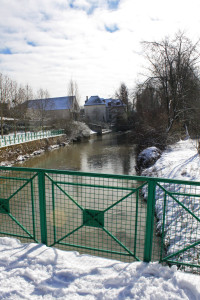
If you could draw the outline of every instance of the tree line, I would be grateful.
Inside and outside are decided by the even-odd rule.
[[[40,88],[35,92],[33,92],[33,88],[29,84],[23,85],[12,79],[8,76],[0,72],[0,132],[1,136],[7,132],[5,127],[5,123],[9,117],[12,119],[12,131],[16,132],[20,123],[24,131],[29,124],[29,120],[36,121],[41,129],[44,129],[44,125],[47,119],[47,107],[53,108],[53,104],[50,98],[50,95],[47,89]],[[72,79],[70,79],[67,86],[67,90],[68,96],[75,96],[78,103],[80,101],[80,97],[78,89],[78,84]],[[32,109],[27,110],[28,106],[28,101],[34,99],[43,99],[43,101],[36,101],[34,107],[37,109]]]
[[[199,131],[200,100],[199,41],[193,43],[183,32],[179,32],[173,37],[167,37],[159,41],[142,41],[143,52],[147,62],[144,80],[139,83],[130,92],[125,83],[121,84],[114,97],[120,99],[124,105],[124,114],[118,113],[114,116],[116,130],[124,130],[131,129],[137,138],[156,144],[157,139],[162,145],[169,135],[178,134],[183,134],[188,131],[190,135],[197,135]],[[1,134],[3,134],[3,116],[11,117],[15,120],[19,119],[22,120],[26,117],[25,111],[27,106],[21,104],[33,99],[48,99],[49,95],[48,91],[41,88],[34,94],[32,89],[28,84],[24,86],[11,79],[7,76],[0,73],[0,118]],[[68,84],[67,92],[69,96],[76,96],[78,103],[80,98],[77,83],[71,79]],[[45,118],[45,108],[38,107],[38,118],[42,120]]]
[[[23,85],[12,79],[8,76],[0,72],[0,124],[1,134],[3,137],[4,131],[4,124],[5,118],[12,118],[14,121],[14,131],[16,131],[16,124],[18,120],[25,122],[26,117],[27,104],[26,106],[27,101],[37,98],[49,98],[49,92],[43,88],[38,89],[36,93],[34,93],[32,88],[29,84]]]
[[[137,135],[147,139],[151,145],[156,143],[156,139],[161,140],[157,143],[164,143],[168,137],[177,134],[183,134],[188,133],[193,136],[198,135],[200,127],[199,123],[200,109],[200,84],[199,61],[200,54],[199,51],[199,41],[193,43],[183,32],[179,32],[173,37],[167,37],[159,41],[142,41],[143,51],[147,64],[145,71],[145,79],[136,85],[133,92],[126,101],[127,104],[131,98],[135,113],[132,117],[134,118],[133,127],[137,130]],[[117,95],[122,98],[127,98],[128,92],[121,94],[127,87],[122,84]]]

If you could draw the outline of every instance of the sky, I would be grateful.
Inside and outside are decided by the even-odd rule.
[[[190,39],[195,41],[199,38],[200,16],[199,11],[200,5],[198,0],[191,0],[189,6],[187,1],[171,0],[165,2],[158,0],[61,0],[0,0],[0,72],[9,76],[18,83],[31,85],[36,92],[41,87],[48,90],[51,97],[67,96],[68,84],[71,79],[77,82],[81,99],[81,104],[83,104],[87,96],[98,95],[102,97],[112,97],[123,81],[131,91],[142,76],[146,65],[141,44],[142,41],[157,41],[162,39],[166,36],[172,36],[180,30],[185,32]]]

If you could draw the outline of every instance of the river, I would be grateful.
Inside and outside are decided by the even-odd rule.
[[[92,138],[87,142],[76,143],[50,151],[45,152],[39,156],[34,157],[26,161],[16,165],[16,166],[36,168],[70,170],[109,174],[136,175],[135,166],[135,151],[136,145],[131,142],[128,134],[120,133],[112,133]],[[75,195],[77,193],[72,185],[71,190],[73,197],[78,197],[80,204],[96,211],[96,207],[101,210],[105,209],[105,205],[110,205],[119,199],[125,196],[125,200],[121,202],[115,207],[107,212],[104,216],[107,223],[107,228],[112,227],[112,231],[115,237],[131,249],[135,247],[139,258],[143,259],[144,246],[145,240],[147,206],[139,191],[130,197],[126,198],[127,191],[110,190],[105,188],[101,189],[89,188],[90,178],[83,179],[88,186],[87,196],[84,185],[82,181],[83,186],[79,188],[79,194]],[[55,208],[48,214],[50,227],[54,213],[55,228],[61,237],[71,230],[70,225],[77,221],[77,228],[81,223],[81,218],[80,209],[71,204],[63,193],[59,191],[55,195]],[[100,248],[105,246],[119,252],[120,246],[117,244],[113,247],[113,238],[108,239],[108,235],[100,231],[96,228],[85,226],[82,231],[78,230],[76,237],[76,244],[86,245],[90,247],[92,242],[97,240],[97,230],[98,232],[98,241]],[[120,185],[129,188],[136,187],[140,184],[136,181],[114,183],[113,181],[112,185]],[[154,246],[159,249],[159,241],[154,231]],[[51,186],[46,186],[48,192],[48,206],[51,198]],[[137,245],[134,247],[134,238],[137,234]],[[105,186],[109,184],[109,179],[104,182]],[[70,243],[74,244],[74,234]],[[156,252],[154,259],[159,258]],[[78,249],[79,252],[85,253],[85,251]],[[93,252],[87,251],[87,253],[96,254]],[[119,258],[117,255],[112,258]]]
[[[59,148],[52,151],[45,152],[42,154],[24,162],[16,164],[15,166],[29,167],[51,169],[64,169],[81,171],[86,172],[108,173],[113,174],[119,174],[134,175],[136,174],[135,167],[135,145],[131,143],[128,134],[120,133],[111,133],[105,135],[92,138],[87,142],[75,143],[68,146]]]

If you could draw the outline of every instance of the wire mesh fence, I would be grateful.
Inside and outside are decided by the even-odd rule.
[[[40,229],[38,232],[39,218],[38,201],[37,194],[36,173],[32,172],[17,172],[13,170],[1,170],[0,177],[0,231],[2,235],[15,236],[21,238],[25,241],[25,240],[38,242],[40,238]]]
[[[91,175],[62,174],[47,173],[46,178],[46,184],[48,192],[47,218],[49,238],[48,242],[50,246],[58,245],[67,246],[68,249],[79,248],[83,254],[86,249],[88,253],[130,261],[143,259],[143,253],[145,237],[145,232],[141,223],[145,226],[146,208],[139,195],[142,185],[138,185],[138,182],[121,178],[105,177],[101,176],[97,177]]]
[[[110,175],[67,171],[19,168],[11,167],[0,167],[0,235],[13,236],[28,241],[41,242],[49,246],[56,247],[66,250],[76,250],[80,252],[107,257],[127,262],[138,261],[159,261],[165,264],[175,264],[186,270],[199,272],[200,261],[199,257],[200,231],[200,214],[199,209],[200,183],[131,176]]]
[[[183,182],[179,182],[161,183],[158,182],[156,194],[157,199],[156,204],[156,209],[159,220],[157,224],[158,231],[160,232],[162,239],[162,247],[160,255],[160,261],[167,262],[170,264],[175,264],[185,270],[193,269],[193,271],[199,272],[200,262],[200,188],[200,183],[190,182]]]

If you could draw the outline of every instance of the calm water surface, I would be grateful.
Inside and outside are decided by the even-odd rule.
[[[83,142],[74,144],[51,151],[44,152],[44,153],[18,165],[18,166],[38,168],[70,170],[101,173],[135,175],[135,145],[131,143],[128,134],[117,133],[113,133],[98,137],[91,138],[88,142]],[[119,240],[127,247],[133,251],[143,260],[143,255],[145,238],[146,218],[146,203],[140,196],[140,191],[125,199],[104,214],[105,224],[106,228]],[[58,188],[54,187],[54,193],[55,199],[54,208],[47,211],[47,219],[49,231],[48,239],[51,240],[53,235],[52,223],[58,237],[62,237],[75,228],[75,222],[77,227],[82,224],[82,213],[79,208],[70,201]],[[91,188],[69,186],[61,185],[83,208],[98,210],[103,210],[108,207],[128,193],[126,190]],[[122,249],[109,235],[95,227],[85,226],[64,241],[73,244],[78,244],[96,248],[96,242],[101,249],[112,249],[115,251],[121,251]],[[52,192],[50,183],[46,178],[46,192],[48,204],[48,209],[51,205],[52,197]],[[129,187],[138,187],[138,182],[131,181],[129,182],[113,182],[112,186],[117,185],[121,185]],[[154,237],[156,248],[159,248],[159,243],[154,231]],[[89,177],[82,180],[86,180],[87,185],[91,182]],[[108,180],[106,179],[103,185],[108,185]],[[85,253],[85,250],[78,249],[79,252]],[[111,258],[120,259],[117,255]],[[87,253],[92,254],[96,254],[88,250]],[[122,260],[129,261],[125,256]],[[64,250],[71,250],[71,248],[67,249],[65,245]],[[68,181],[63,178],[59,178],[63,181]],[[103,181],[96,184],[103,184]],[[105,255],[105,252],[99,255]],[[138,221],[136,218],[138,213]],[[75,178],[74,180],[80,180]],[[137,225],[137,234],[136,230]]]
[[[40,168],[53,169],[64,169],[81,171],[86,172],[108,173],[113,174],[123,174],[132,175],[136,174],[135,169],[135,145],[129,141],[129,137],[127,134],[117,133],[112,133],[103,136],[92,138],[87,142],[83,142],[74,144],[51,151],[46,152],[39,156],[33,158],[16,166],[19,166]]]

